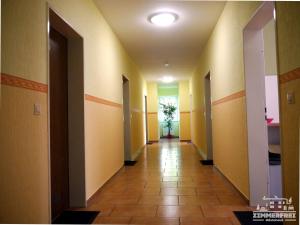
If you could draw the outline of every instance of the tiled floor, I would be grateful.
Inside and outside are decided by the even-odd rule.
[[[235,210],[241,211],[248,210],[247,204],[223,177],[211,166],[202,166],[199,161],[199,155],[194,149],[191,144],[174,141],[166,141],[156,144],[148,145],[135,166],[125,167],[105,185],[92,201],[87,210],[100,210],[101,214],[95,219],[94,223],[103,224],[136,224],[159,225],[231,225],[240,224],[231,212]]]

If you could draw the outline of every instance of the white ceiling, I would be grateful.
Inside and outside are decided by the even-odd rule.
[[[173,76],[176,80],[187,79],[192,75],[200,55],[202,49],[213,29],[224,7],[224,2],[185,1],[175,1],[167,0],[163,1],[153,0],[94,0],[99,9],[118,37],[127,51],[139,68],[142,75],[149,81],[159,80],[162,76],[169,75]],[[148,22],[149,15],[160,11],[169,11],[174,12],[179,15],[179,19],[169,27],[158,27]],[[169,62],[169,67],[164,66],[165,62]]]

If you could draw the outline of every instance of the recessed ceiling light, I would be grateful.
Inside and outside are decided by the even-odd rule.
[[[159,26],[166,27],[164,26],[169,26],[175,22],[178,18],[178,15],[174,13],[168,12],[162,12],[153,14],[149,17],[149,21],[153,24]]]
[[[170,83],[174,81],[174,78],[170,76],[165,76],[161,79],[162,81],[162,82],[166,83]]]

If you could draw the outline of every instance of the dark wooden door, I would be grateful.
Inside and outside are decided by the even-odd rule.
[[[50,31],[50,137],[51,171],[51,197],[52,219],[56,218],[63,210],[69,207],[69,179],[68,146],[68,80],[67,39],[53,28],[51,28]]]

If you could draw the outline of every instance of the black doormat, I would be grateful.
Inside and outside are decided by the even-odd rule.
[[[259,221],[253,221],[253,212],[251,211],[234,211],[235,216],[236,216],[241,224],[242,225],[283,225],[283,222]]]
[[[200,160],[201,164],[204,165],[213,165],[213,160]]]
[[[124,165],[127,166],[134,166],[135,165],[137,161],[131,161],[127,160],[129,161],[124,161]]]
[[[52,223],[53,224],[92,224],[92,223],[96,217],[100,212],[98,211],[65,211],[55,219]]]

